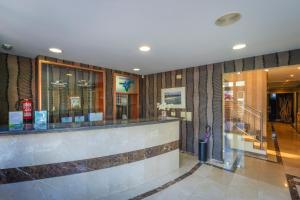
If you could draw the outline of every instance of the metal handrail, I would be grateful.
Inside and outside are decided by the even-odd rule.
[[[237,100],[233,98],[233,103],[238,105],[238,107],[242,109],[242,111],[246,112],[250,114],[259,119],[260,123],[259,128],[259,133],[260,131],[259,135],[260,149],[264,148],[263,147],[263,115],[262,111],[260,111],[248,105],[244,104],[243,106],[239,104],[238,100]],[[254,130],[255,128],[255,119],[254,121]]]

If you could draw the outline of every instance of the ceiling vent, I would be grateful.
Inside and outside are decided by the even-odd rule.
[[[215,22],[216,25],[219,26],[223,27],[226,26],[230,25],[235,23],[241,19],[241,14],[236,12],[232,13],[229,13],[222,16],[218,18]]]

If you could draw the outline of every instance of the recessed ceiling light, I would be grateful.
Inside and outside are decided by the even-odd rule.
[[[247,44],[242,43],[234,45],[232,49],[234,50],[238,50],[242,49],[246,47],[246,45]]]
[[[269,70],[270,69],[265,69],[264,71],[268,72]]]
[[[72,74],[70,73],[68,73],[64,75],[68,76],[72,76]]]
[[[140,69],[138,68],[133,68],[133,71],[140,71]]]
[[[231,12],[233,13],[229,13],[224,15],[220,17],[215,21],[215,25],[220,26],[227,26],[232,24],[235,23],[241,19],[241,14],[237,12]]]
[[[10,44],[3,44],[1,45],[2,49],[3,49],[7,51],[12,50],[13,46]]]
[[[237,72],[238,75],[242,74],[240,73],[242,72]]]
[[[58,48],[49,48],[49,51],[55,53],[62,53],[62,50]]]
[[[294,77],[294,74],[291,74],[290,77]]]
[[[143,46],[139,47],[139,50],[143,52],[147,52],[151,50],[152,49],[148,46]]]

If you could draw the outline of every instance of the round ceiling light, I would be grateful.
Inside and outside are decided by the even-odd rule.
[[[10,44],[3,44],[1,45],[2,49],[3,49],[7,51],[14,49],[12,48],[14,47]]]
[[[148,46],[143,46],[139,47],[139,50],[143,52],[147,52],[151,50],[152,49]]]
[[[58,48],[49,48],[49,51],[55,53],[62,53],[62,50]]]
[[[234,45],[232,49],[234,50],[238,50],[242,49],[246,47],[246,44],[240,43],[242,44],[238,44]]]
[[[215,23],[217,26],[221,26],[221,27],[230,25],[234,23],[235,23],[241,19],[241,14],[237,12],[231,12],[233,13],[229,13],[222,16],[218,18],[215,22]]]
[[[138,68],[133,68],[133,71],[140,71],[140,69]]]

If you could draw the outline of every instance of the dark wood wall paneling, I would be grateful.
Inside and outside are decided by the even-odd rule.
[[[8,81],[9,77],[7,63],[7,55],[5,54],[0,54],[0,69],[1,73],[0,84],[0,111],[1,115],[0,120],[0,125],[5,124],[6,124],[8,120],[8,116],[7,114],[9,110],[9,106],[8,97],[7,92],[8,94]]]
[[[106,79],[105,89],[106,113],[106,119],[113,119],[113,81],[112,74],[115,72],[122,74],[126,74],[130,75],[130,73],[89,65],[80,63],[76,63],[72,61],[63,60],[45,56],[39,56],[35,59],[27,58],[25,57],[0,53],[0,68],[1,72],[0,89],[0,125],[6,125],[8,122],[8,111],[15,111],[15,105],[18,100],[24,98],[31,98],[33,102],[33,109],[37,108],[37,71],[37,64],[36,60],[40,59],[62,63],[71,64],[77,64],[82,67],[98,69],[102,69],[105,71]],[[84,77],[95,82],[96,78],[89,73],[83,74],[78,73],[73,77],[77,80]],[[50,111],[56,121],[59,121],[60,116],[65,116],[67,113],[63,110],[61,114],[57,111]],[[60,102],[58,98],[55,102],[49,102],[51,107],[55,106],[65,108],[66,106],[64,102]],[[142,104],[145,98],[141,98],[144,91],[143,84],[140,84],[140,105],[142,108]],[[85,112],[92,111],[89,105],[84,104]],[[47,95],[47,88],[42,88],[43,95]],[[141,107],[140,112],[142,116],[143,112]],[[50,76],[52,81],[55,77]],[[83,91],[75,91],[77,93]],[[83,113],[75,113],[79,115]],[[140,83],[143,83],[142,78]],[[51,92],[49,95],[53,95]],[[88,99],[83,100],[87,101]]]
[[[175,87],[186,87],[186,112],[192,112],[193,120],[192,122],[181,121],[180,134],[180,146],[181,150],[191,152],[197,154],[198,148],[198,139],[204,137],[206,124],[212,125],[213,139],[213,145],[211,148],[212,157],[218,160],[222,160],[222,145],[223,141],[222,126],[222,108],[222,74],[225,73],[251,70],[256,69],[266,68],[290,65],[300,64],[300,50],[294,50],[283,52],[234,60],[215,64],[160,73],[157,74],[157,83],[153,85],[157,85],[157,102],[160,102],[160,98],[161,88]],[[175,109],[176,116],[180,118],[181,109]],[[181,74],[182,78],[180,79],[176,79],[176,74]],[[149,91],[149,87],[143,87],[143,93],[145,93],[144,89]],[[155,108],[151,107],[146,107],[146,110]],[[161,115],[159,111],[157,115]],[[145,95],[142,96],[147,98]]]
[[[0,69],[1,73],[0,88],[0,114],[1,112],[0,121],[0,125],[4,125],[8,124],[8,111],[16,111],[16,104],[20,99],[31,98],[35,106],[35,99],[32,94],[36,92],[31,90],[35,89],[32,86],[33,73],[34,68],[32,59],[19,56],[17,56],[0,53]]]
[[[194,152],[194,139],[193,120],[193,115],[194,103],[193,99],[194,93],[194,69],[192,68],[188,68],[186,71],[186,111],[192,113],[192,119],[191,121],[187,120],[186,123],[186,148],[188,152]]]

